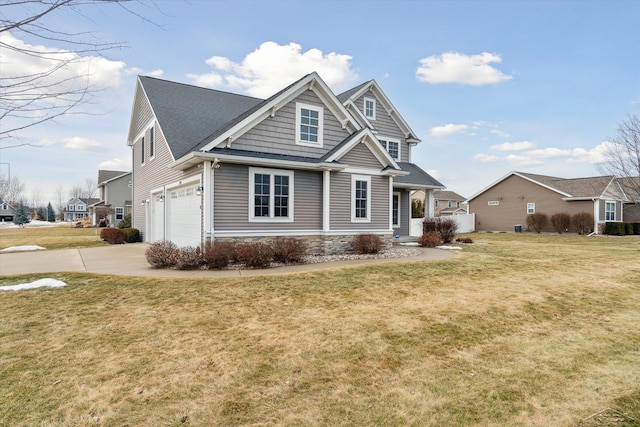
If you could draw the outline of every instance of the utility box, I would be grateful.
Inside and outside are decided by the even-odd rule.
[[[517,233],[522,233],[523,231],[522,225],[519,224],[514,226],[514,231]]]

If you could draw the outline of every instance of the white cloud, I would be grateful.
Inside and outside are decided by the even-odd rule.
[[[500,160],[500,158],[496,156],[492,155],[488,155],[483,153],[478,153],[480,154],[476,154],[473,158],[473,160],[483,163],[487,163],[496,162]]]
[[[113,158],[109,160],[104,161],[98,164],[98,169],[111,170],[115,170],[130,171],[132,168],[132,161],[131,157],[121,157],[117,158]]]
[[[535,143],[527,141],[520,141],[518,142],[508,142],[501,144],[490,146],[491,150],[502,152],[521,151],[530,150],[536,147]]]
[[[100,142],[86,138],[80,137],[74,137],[70,138],[63,139],[64,144],[64,148],[81,151],[105,151],[105,149]]]
[[[116,87],[120,85],[125,63],[121,61],[112,61],[102,57],[88,55],[83,57],[72,51],[64,50],[38,45],[30,45],[15,37],[9,32],[2,32],[0,36],[0,43],[13,47],[13,49],[3,49],[2,66],[3,78],[13,78],[19,81],[24,81],[24,76],[42,75],[39,86],[34,90],[60,92],[64,90],[79,90],[86,86],[96,89],[108,87]],[[35,52],[42,54],[34,55],[24,52]]]
[[[512,76],[506,75],[489,64],[494,63],[500,63],[502,60],[500,56],[495,54],[484,52],[478,55],[466,55],[455,52],[448,52],[439,56],[435,55],[424,58],[420,60],[420,65],[416,71],[416,75],[419,81],[435,84],[446,83],[457,83],[475,86],[480,86],[490,84],[495,84],[512,79]]]
[[[133,68],[128,68],[124,70],[124,74],[127,75],[141,75],[155,77],[160,77],[164,75],[164,70],[160,69],[149,71],[144,70],[138,67],[131,67]]]
[[[526,167],[534,166],[538,166],[544,164],[542,161],[534,159],[528,156],[524,155],[516,155],[512,154],[507,156],[506,159],[507,162],[518,166],[528,166]]]
[[[493,129],[489,132],[491,133],[501,137],[507,138],[511,136],[507,133],[503,131],[497,129]]]
[[[430,130],[430,135],[436,137],[445,137],[464,132],[466,130],[470,127],[463,124],[446,124],[446,125],[435,127]]]
[[[612,142],[606,141],[588,150],[581,148],[579,148],[572,150],[571,157],[568,161],[572,163],[584,163],[593,164],[602,163],[606,161],[606,154]]]
[[[325,55],[322,51],[314,48],[304,52],[299,44],[293,43],[282,45],[269,41],[261,44],[259,48],[249,54],[239,63],[234,62],[228,58],[214,55],[205,62],[214,69],[210,72],[203,74],[188,74],[195,85],[217,88],[226,88],[247,93],[253,96],[265,98],[273,94],[307,74],[316,71],[327,84],[336,92],[340,92],[350,88],[358,78],[357,72],[351,69],[351,56],[332,52]]]

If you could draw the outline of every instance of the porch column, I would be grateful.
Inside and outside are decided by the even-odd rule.
[[[324,170],[323,173],[323,232],[330,232],[330,178],[331,170]]]
[[[203,207],[203,221],[204,241],[211,238],[213,235],[213,181],[214,169],[212,169],[212,161],[205,161],[203,165],[203,189],[202,191],[203,195],[202,199]]]
[[[394,193],[393,188],[393,176],[390,176],[389,179],[389,216],[388,214],[389,220],[389,230],[393,232],[393,197]],[[401,200],[399,200],[399,208],[401,205]]]
[[[433,190],[431,189],[425,189],[424,214],[425,218],[430,218],[434,217],[434,201]]]
[[[594,232],[595,234],[599,234],[599,229],[598,231],[599,226],[600,218],[599,219],[600,209],[600,200],[595,198],[594,203]]]

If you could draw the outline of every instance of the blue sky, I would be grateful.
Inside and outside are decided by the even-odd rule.
[[[92,6],[48,16],[45,23],[51,27],[93,32],[99,42],[125,42],[128,47],[107,52],[107,58],[91,60],[91,79],[98,91],[91,104],[82,106],[83,114],[72,114],[19,133],[19,140],[1,141],[0,162],[11,164],[11,173],[25,181],[27,199],[35,190],[46,201],[55,199],[55,190],[83,183],[87,179],[97,179],[97,169],[130,170],[131,156],[126,140],[137,74],[265,97],[315,69],[336,93],[375,78],[422,141],[413,151],[413,162],[428,171],[450,189],[468,198],[512,170],[571,178],[598,175],[598,162],[608,138],[615,135],[618,124],[630,114],[640,114],[640,2],[636,1],[387,1],[167,1],[127,5],[136,12],[132,15],[116,5]],[[27,58],[9,58],[6,51],[0,55],[3,76],[29,65]],[[16,33],[1,36],[55,50],[68,47]],[[18,142],[28,142],[27,146],[5,148]]]

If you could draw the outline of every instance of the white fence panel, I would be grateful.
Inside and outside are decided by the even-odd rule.
[[[475,231],[475,212],[470,214],[458,215],[453,215],[449,217],[456,221],[458,225],[457,233],[469,233]],[[409,235],[414,237],[418,237],[422,235],[423,225],[422,227],[423,219],[421,218],[412,218],[410,226],[410,231]]]

